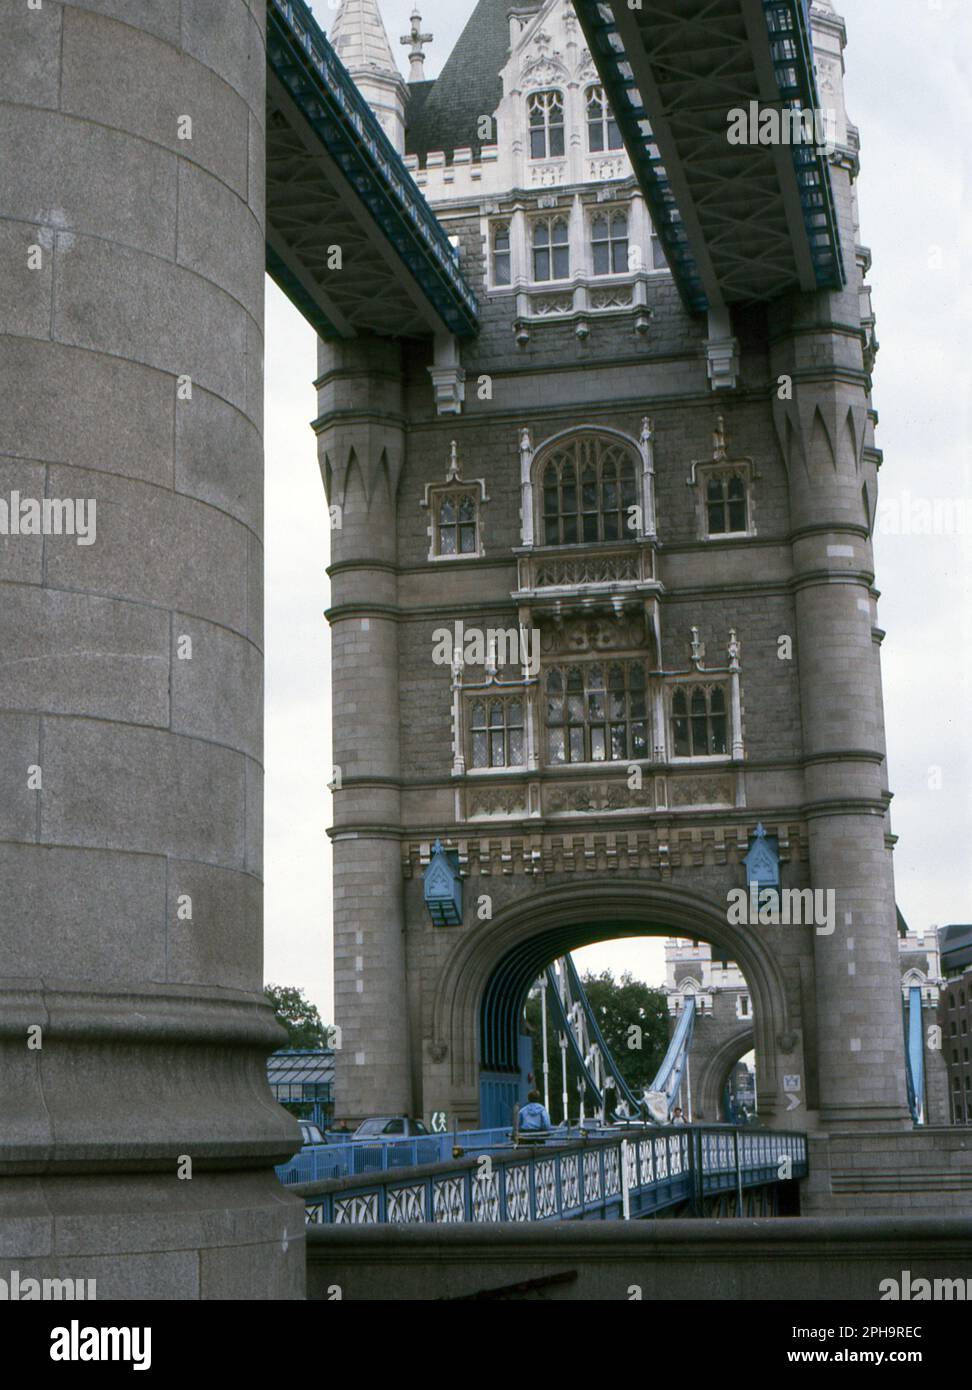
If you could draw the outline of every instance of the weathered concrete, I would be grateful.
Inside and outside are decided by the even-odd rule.
[[[4,915],[0,957],[0,1258],[26,1275],[98,1277],[99,1297],[300,1297],[303,1277],[303,1212],[269,1169],[298,1145],[296,1127],[270,1098],[263,1061],[281,1036],[262,997],[262,412],[265,59],[261,9],[238,0],[85,0],[30,9],[19,0],[0,0],[0,258],[4,287],[0,310],[0,496],[94,499],[98,531],[88,546],[65,534],[0,538],[0,886]]]
[[[468,1298],[505,1289],[505,1297],[588,1301],[761,1300],[879,1300],[881,1280],[900,1279],[906,1269],[915,1278],[972,1280],[972,1220],[955,1218],[926,1219],[909,1217],[831,1220],[782,1218],[746,1221],[687,1220],[587,1225],[580,1223],[502,1226],[317,1227],[308,1231],[308,1297],[314,1301],[340,1297],[347,1300],[392,1301]],[[513,1286],[534,1280],[543,1282],[534,1290],[511,1291]]]
[[[920,1212],[950,1214],[968,1213],[972,1205],[972,1134],[965,1128],[928,1127],[919,1129],[860,1132],[856,1130],[809,1136],[810,1177],[801,1186],[801,1209],[810,1215],[891,1214],[906,1209]]]

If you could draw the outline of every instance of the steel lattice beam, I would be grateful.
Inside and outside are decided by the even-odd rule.
[[[361,331],[399,337],[449,332],[465,339],[478,331],[478,304],[459,267],[457,256],[440,224],[303,0],[269,0],[267,46],[267,270],[321,335],[349,337]],[[331,249],[340,247],[340,268],[332,262]]]
[[[826,157],[813,146],[730,144],[728,113],[735,108],[818,108],[806,0],[645,0],[642,9],[629,8],[622,0],[574,0],[576,9],[684,301],[693,312],[753,300],[770,300],[796,287],[808,291],[843,286],[843,268]]]

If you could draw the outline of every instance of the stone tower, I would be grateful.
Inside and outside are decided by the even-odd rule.
[[[485,1094],[515,1093],[522,1001],[540,968],[565,951],[602,938],[649,933],[711,942],[714,956],[736,961],[751,989],[760,1115],[772,1124],[901,1126],[907,1119],[871,540],[878,460],[869,394],[873,347],[854,197],[858,137],[842,111],[843,22],[825,5],[811,13],[823,102],[840,113],[833,172],[848,289],[734,310],[731,322],[707,323],[683,307],[571,4],[480,1],[438,79],[409,84],[405,111],[407,164],[446,228],[481,299],[482,334],[472,344],[352,342],[322,347],[319,431],[324,479],[344,518],[334,540],[335,744],[340,776],[334,835],[338,1021],[344,1030],[338,1107],[350,1115],[406,1107],[476,1124]],[[747,882],[746,858],[760,835],[772,846],[782,890],[815,890],[834,910],[787,925],[732,921],[727,897]],[[435,881],[453,885],[439,901],[425,900],[436,840]]]
[[[285,1195],[271,1170],[300,1144],[296,1125],[271,1099],[264,1061],[282,1037],[262,994],[262,590],[265,6],[247,2],[120,4],[108,0],[40,5],[0,4],[2,159],[0,217],[4,294],[0,308],[0,497],[9,505],[86,504],[86,537],[60,526],[0,535],[0,1158],[3,1256],[22,1276],[96,1279],[99,1299],[289,1298],[303,1296],[302,1206]]]

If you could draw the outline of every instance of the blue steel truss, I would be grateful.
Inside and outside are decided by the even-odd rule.
[[[687,996],[664,1059],[650,1089],[663,1093],[667,1097],[670,1114],[678,1097],[694,1031],[695,1011],[695,998]]]
[[[709,307],[701,276],[657,145],[652,134],[649,116],[635,82],[610,5],[591,0],[575,0],[575,7],[593,59],[603,83],[652,218],[655,231],[663,246],[668,264],[686,307],[693,312],[703,312]]]
[[[581,1006],[589,1036],[600,1053],[605,1074],[614,1080],[617,1096],[627,1104],[629,1116],[641,1116],[645,1099],[637,1097],[624,1078],[602,1034],[595,1014],[571,956],[561,958],[561,967],[566,973],[570,999]],[[666,1095],[669,1117],[678,1097],[694,1031],[695,999],[688,996],[661,1065],[648,1090]],[[556,1027],[567,1040],[578,1067],[598,1109],[603,1105],[603,1093],[589,1067],[564,1008],[553,966],[547,966],[548,997],[552,997]],[[628,1118],[619,1111],[614,1118]]]
[[[575,9],[623,136],[626,147],[683,302],[691,312],[704,312],[712,306],[698,255],[709,254],[704,243],[693,248],[665,164],[652,131],[651,119],[614,13],[614,5],[623,5],[626,0],[574,0]],[[845,282],[841,245],[826,154],[813,144],[791,146],[796,185],[817,289],[841,289]],[[768,49],[782,108],[819,109],[807,0],[762,0]],[[653,0],[647,0],[636,9],[650,15]],[[685,16],[699,10],[698,3],[685,6]],[[753,81],[758,55],[753,55]]]
[[[456,251],[378,121],[303,0],[268,0],[267,29],[268,64],[308,121],[401,260],[404,269],[416,281],[448,330],[463,339],[478,332],[478,300],[461,272]],[[268,257],[268,271],[320,331],[334,335],[328,319],[273,252]]]
[[[793,144],[791,150],[810,250],[819,289],[841,289],[845,282],[841,245],[826,155],[811,144]],[[774,70],[784,107],[816,111],[820,109],[815,74],[809,16],[809,0],[763,0]]]

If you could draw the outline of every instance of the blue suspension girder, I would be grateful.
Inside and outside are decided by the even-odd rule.
[[[560,994],[555,970],[552,965],[547,967],[546,973],[548,985],[548,992],[552,997],[556,1025],[561,1035],[566,1038],[587,1087],[593,1096],[595,1107],[599,1109],[603,1102],[603,1094],[588,1067],[586,1059],[576,1037],[564,1007]],[[584,1005],[590,1007],[582,991]]]
[[[303,0],[268,0],[267,33],[268,89],[267,152],[267,269],[323,336],[352,336],[359,330],[393,336],[413,336],[444,331],[466,339],[478,331],[478,303],[461,270],[455,249],[372,111]]]
[[[687,1058],[690,1050],[694,1030],[695,1012],[695,999],[689,995],[685,1000],[683,1008],[664,1059],[651,1085],[650,1090],[664,1093],[668,1099],[670,1111],[679,1092]]]
[[[921,990],[919,986],[911,986],[908,991],[907,999],[903,1001],[906,1057],[906,1075],[909,1106],[915,1125],[925,1124],[924,1105],[925,1086],[924,1071],[924,1035]]]

